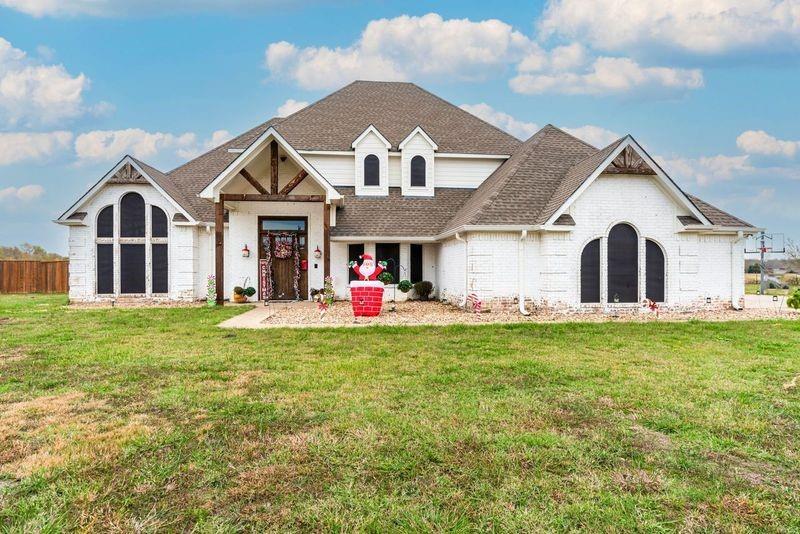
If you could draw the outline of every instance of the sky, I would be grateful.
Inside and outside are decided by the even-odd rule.
[[[800,0],[637,0],[626,6],[617,0],[552,0],[541,2],[438,2],[239,0],[0,0],[0,246],[30,242],[64,254],[67,248],[66,229],[51,223],[127,152],[165,171],[274,116],[288,114],[356,79],[410,80],[523,139],[550,122],[600,147],[627,133],[633,135],[682,188],[760,227],[800,241]]]

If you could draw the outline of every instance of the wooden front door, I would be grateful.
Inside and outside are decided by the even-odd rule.
[[[297,240],[300,260],[307,260],[308,251],[307,236],[307,219],[302,217],[284,218],[259,217],[259,260],[266,258],[267,247],[269,247],[272,264],[271,272],[273,283],[273,292],[271,300],[295,300],[298,296],[294,290],[295,258],[291,256],[287,258],[279,258],[275,256],[276,244],[285,243],[291,247],[293,240]],[[307,271],[301,269],[299,283],[299,298],[303,300],[307,299],[308,293]],[[259,295],[260,299],[264,299],[264,295]]]

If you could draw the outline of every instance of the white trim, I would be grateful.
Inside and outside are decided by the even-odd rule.
[[[226,150],[229,153],[234,153],[239,154],[245,151],[245,149],[243,148],[230,148]]]
[[[749,234],[753,235],[766,230],[762,228],[747,227],[729,226],[719,226],[713,225],[709,226],[699,225],[688,225],[681,229],[678,233],[685,232],[721,233],[730,233],[734,234],[742,231],[745,235]]]
[[[126,155],[91,188],[65,211],[59,218],[53,222],[64,225],[75,225],[67,221],[68,217],[72,215],[78,208],[87,202],[98,193],[108,180],[112,177],[126,164],[130,164],[164,197],[181,213],[192,223],[197,223],[196,219],[192,216],[158,185],[156,181],[140,166],[135,161],[130,155]]]
[[[329,182],[271,126],[254,142],[221,172],[199,193],[199,197],[212,200],[217,200],[219,192],[215,190],[223,187],[239,173],[254,158],[270,137],[276,140],[293,160],[311,176],[319,185],[325,189],[328,203],[342,197]]]
[[[497,159],[506,160],[510,158],[510,155],[495,154],[465,153],[438,153],[437,151],[436,158],[451,158],[474,159]]]
[[[351,147],[354,148],[370,133],[374,133],[381,141],[385,146],[387,150],[391,148],[391,144],[380,132],[374,125],[371,124],[352,142]]]
[[[707,227],[712,226],[710,222],[689,199],[686,195],[631,136],[627,135],[619,145],[592,173],[583,183],[554,213],[547,221],[546,225],[553,224],[558,217],[563,214],[604,171],[623,150],[629,146],[633,147],[641,158],[653,169],[662,184],[670,194]]]
[[[402,243],[434,243],[439,240],[434,236],[420,237],[408,237],[386,236],[331,236],[331,241],[342,242],[354,242],[358,243],[365,242],[379,242]]]
[[[437,152],[435,157],[440,158],[473,159],[494,159],[505,160],[510,159],[511,155],[493,154],[465,153],[443,153]],[[297,150],[298,154],[305,155],[336,156],[353,156],[355,151],[337,151],[315,150]],[[402,153],[398,151],[388,151],[389,157],[401,157]]]
[[[398,148],[402,151],[407,143],[416,135],[419,134],[431,145],[434,151],[438,150],[438,146],[428,134],[418,125],[404,140],[400,142]]]

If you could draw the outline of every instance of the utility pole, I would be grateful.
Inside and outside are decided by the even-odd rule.
[[[766,235],[762,232],[760,236],[760,294],[764,295],[766,291],[766,280],[765,275],[766,265],[765,256],[766,250],[765,239]]]

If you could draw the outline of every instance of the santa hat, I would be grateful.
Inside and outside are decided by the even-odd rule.
[[[370,255],[368,254],[364,254],[359,257],[363,260],[373,260],[373,257]]]

